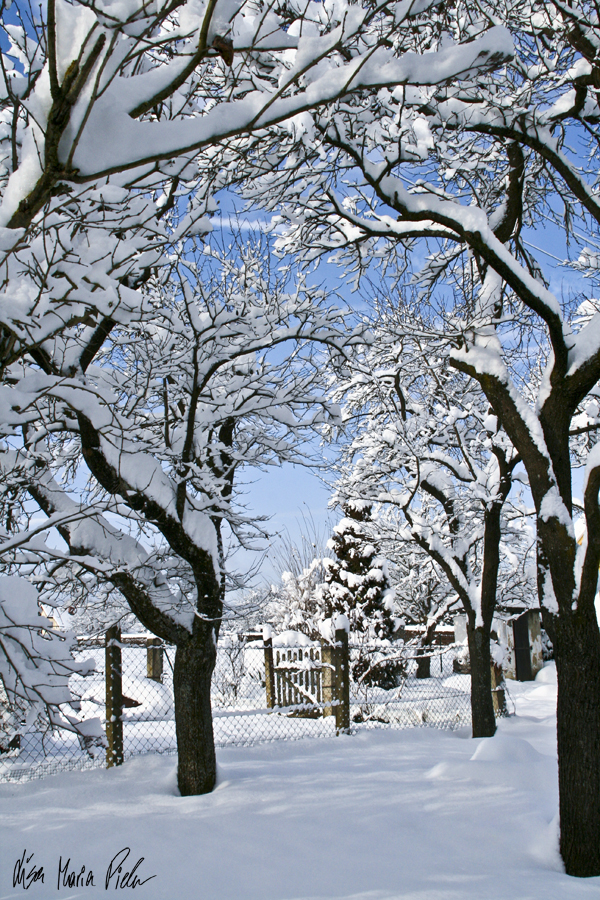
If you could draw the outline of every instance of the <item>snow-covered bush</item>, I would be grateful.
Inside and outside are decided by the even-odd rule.
[[[290,630],[294,630],[308,636],[314,640],[318,640],[321,634],[320,625],[327,616],[324,611],[323,595],[326,571],[323,558],[315,558],[307,566],[299,571],[282,571],[280,583],[271,586],[265,607],[265,621],[269,622],[277,634]]]

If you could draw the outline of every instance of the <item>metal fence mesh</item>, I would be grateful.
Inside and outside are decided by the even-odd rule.
[[[335,699],[327,689],[329,665],[319,644],[307,642],[300,646],[265,646],[264,642],[235,635],[221,638],[212,685],[213,721],[216,747],[248,745],[260,742],[336,735]],[[445,729],[470,724],[470,676],[453,673],[454,647],[436,648],[432,653],[430,678],[416,678],[417,663],[404,648],[362,645],[350,647],[350,731],[368,728],[403,728],[427,725]],[[174,648],[147,639],[127,637],[122,641],[123,759],[148,752],[176,753],[173,693]],[[21,735],[17,745],[0,755],[0,781],[26,781],[60,771],[106,766],[105,749],[86,745],[85,741],[70,732],[47,729],[40,718],[34,728]],[[81,698],[81,712],[85,718],[99,717],[105,726],[105,651],[100,642],[79,642],[79,657],[96,659],[96,672],[86,678],[74,676],[70,685]]]
[[[430,678],[417,678],[417,657],[405,655],[393,649],[362,645],[350,647],[350,693],[351,721],[355,726],[404,728],[428,725],[444,729],[453,729],[471,723],[470,691],[470,675],[455,674],[453,666],[456,650],[451,646],[432,651],[430,658]],[[366,665],[370,666],[361,677]]]

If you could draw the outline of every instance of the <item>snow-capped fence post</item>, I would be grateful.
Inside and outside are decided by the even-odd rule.
[[[268,708],[274,708],[276,704],[275,677],[272,638],[271,636],[265,636],[263,639],[265,671],[266,703]]]
[[[147,646],[147,678],[158,682],[162,683],[163,669],[163,646],[160,638],[148,639]]]
[[[344,629],[336,629],[334,646],[326,641],[321,641],[322,683],[323,713],[324,717],[335,715],[337,733],[344,730],[348,730],[350,726],[349,661],[348,632]]]
[[[349,649],[348,634],[345,628],[335,630],[336,650],[336,666],[335,670],[336,692],[338,703],[336,707],[336,726],[337,732],[350,730],[350,691]]]
[[[105,673],[106,695],[106,733],[108,744],[106,759],[107,768],[123,764],[123,727],[122,714],[123,708],[122,685],[122,672],[121,633],[118,625],[114,625],[105,632]]]

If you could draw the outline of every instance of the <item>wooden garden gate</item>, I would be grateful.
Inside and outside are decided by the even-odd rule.
[[[344,629],[336,630],[334,645],[324,641],[305,647],[273,647],[271,638],[264,639],[266,700],[268,708],[300,717],[335,716],[337,731],[350,728],[349,665],[348,634]]]

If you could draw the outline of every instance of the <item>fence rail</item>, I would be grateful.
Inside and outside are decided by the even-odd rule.
[[[333,736],[338,732],[368,728],[403,728],[427,725],[450,729],[470,723],[470,677],[453,672],[453,647],[433,647],[430,678],[417,678],[417,662],[403,646],[348,645],[348,635],[341,630],[332,644],[305,641],[289,645],[279,638],[265,640],[226,635],[220,643],[212,685],[213,722],[216,746],[249,745],[264,741]],[[113,628],[101,639],[79,641],[81,658],[95,657],[97,671],[87,678],[73,676],[71,687],[80,698],[84,718],[100,717],[107,736],[107,748],[96,747],[68,732],[45,730],[40,719],[37,729],[21,734],[20,745],[0,755],[0,781],[25,781],[59,771],[115,765],[132,756],[149,752],[176,753],[173,693],[174,649],[155,638],[121,635]]]

